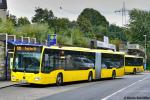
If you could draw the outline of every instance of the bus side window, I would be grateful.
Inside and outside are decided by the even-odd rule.
[[[107,67],[103,62],[101,67],[103,68],[107,68]]]
[[[70,70],[74,69],[73,66],[74,68],[73,63],[74,62],[73,59],[71,55],[66,55],[66,64],[65,69],[69,69]]]

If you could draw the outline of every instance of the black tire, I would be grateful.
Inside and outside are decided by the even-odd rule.
[[[134,67],[133,74],[136,75],[136,69]]]
[[[58,74],[56,80],[56,85],[59,86],[63,85],[63,75],[62,74]]]
[[[112,79],[115,79],[116,77],[116,72],[114,70],[112,73]]]
[[[88,82],[92,82],[93,80],[93,75],[91,71],[88,76]]]

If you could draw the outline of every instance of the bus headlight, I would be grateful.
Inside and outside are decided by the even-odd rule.
[[[39,77],[35,77],[34,80],[38,81],[42,78]]]

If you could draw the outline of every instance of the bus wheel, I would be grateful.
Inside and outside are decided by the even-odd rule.
[[[57,86],[61,86],[63,83],[63,78],[62,74],[59,73],[57,76],[56,80],[56,84]]]
[[[136,75],[136,69],[134,67],[133,74]]]
[[[88,76],[88,82],[91,82],[93,79],[93,75],[91,71]]]
[[[112,74],[112,79],[115,79],[116,77],[116,72],[114,70]]]

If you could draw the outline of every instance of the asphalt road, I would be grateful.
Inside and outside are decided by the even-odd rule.
[[[122,78],[118,78],[114,80],[108,79],[110,80],[101,80],[88,83],[84,82],[82,82],[68,83],[63,86],[60,86],[58,87],[54,85],[43,86],[31,85],[18,85],[0,89],[0,100],[36,100],[34,99],[43,100],[138,100],[136,99],[143,100],[150,100],[150,73],[140,73],[142,74],[134,75],[127,75]]]

